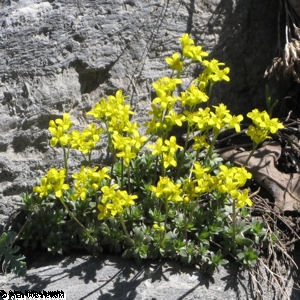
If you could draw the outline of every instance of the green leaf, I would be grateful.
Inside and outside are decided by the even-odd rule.
[[[248,246],[248,247],[252,245],[253,244],[253,240],[251,240],[251,239],[240,236],[237,236],[235,242],[236,240],[236,244],[242,246]]]
[[[8,231],[10,232],[3,232],[0,238],[0,260],[2,260],[2,267],[4,272],[7,272],[9,270],[16,274],[16,275],[21,276],[25,275],[26,271],[26,267],[25,256],[16,253],[20,250],[18,246],[14,246],[14,242],[16,237],[16,233],[12,231]]]

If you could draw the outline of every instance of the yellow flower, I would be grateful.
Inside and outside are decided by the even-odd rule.
[[[199,108],[198,111],[194,112],[185,111],[184,113],[189,126],[192,128],[196,128],[196,130],[199,130],[204,131],[210,128],[209,122],[211,117],[210,112],[210,108],[208,107],[204,108],[206,109]]]
[[[165,227],[163,225],[159,225],[156,223],[154,223],[152,227],[154,229],[162,232],[165,231]]]
[[[183,48],[187,46],[195,45],[194,44],[194,40],[190,38],[190,37],[188,33],[186,33],[182,35],[179,39],[181,43],[182,47]]]
[[[151,149],[153,149],[152,154],[153,155],[162,156],[164,167],[166,169],[171,166],[175,167],[177,166],[177,162],[175,158],[175,153],[176,155],[177,150],[182,149],[184,148],[176,143],[176,138],[175,136],[171,136],[169,140],[163,140],[162,138],[158,138],[156,142],[156,144],[146,146]]]
[[[234,128],[236,132],[240,132],[241,131],[240,124],[243,119],[243,116],[241,115],[237,115],[239,116],[232,116],[231,121],[230,119],[229,126],[230,128]]]
[[[71,120],[70,119],[70,115],[69,113],[65,113],[64,112],[62,120],[61,118],[60,120],[59,118],[55,120],[56,125],[58,125],[62,127],[63,131],[65,131],[69,130],[72,124]]]
[[[48,129],[52,135],[52,137],[50,141],[50,145],[53,147],[60,143],[61,146],[65,146],[68,145],[70,138],[69,132],[68,131],[72,125],[72,123],[70,119],[70,115],[68,113],[64,113],[62,119],[58,118],[55,120],[50,120]]]
[[[179,114],[175,111],[174,110],[170,110],[166,116],[165,117],[165,118],[167,125],[168,128],[172,128],[175,124],[180,127],[181,127],[183,123],[186,119],[185,115]]]
[[[147,134],[158,134],[163,131],[166,130],[167,126],[167,124],[162,122],[164,117],[164,111],[158,106],[152,103],[151,106],[151,110],[149,111],[149,115],[152,115],[152,119],[148,122],[144,123],[147,128]]]
[[[85,199],[86,201],[87,196],[99,190],[103,184],[104,180],[109,178],[111,177],[107,174],[109,169],[106,167],[104,167],[100,170],[98,170],[98,167],[86,167],[82,166],[79,172],[77,173],[72,174],[72,178],[76,179],[75,180],[74,185],[75,192],[73,196],[74,200],[79,198],[84,201]]]
[[[151,148],[153,149],[152,154],[152,155],[156,155],[158,156],[162,154],[163,154],[165,147],[163,145],[163,139],[159,137],[154,145],[153,144],[151,145],[147,145],[147,147],[151,149]]]
[[[208,53],[204,51],[203,50],[201,46],[196,46],[193,39],[190,38],[189,34],[185,33],[186,34],[183,34],[179,40],[181,41],[182,51],[183,56],[190,58],[195,61],[202,62],[203,58],[208,56]]]
[[[248,189],[245,189],[241,191],[233,191],[231,194],[232,197],[237,200],[236,206],[239,208],[241,208],[247,205],[250,206],[254,205],[253,204],[252,200],[249,197],[248,193]]]
[[[113,186],[105,186],[101,188],[102,193],[103,193],[102,197],[101,202],[97,207],[100,212],[98,215],[98,219],[101,220],[107,217],[114,216],[123,211],[125,207],[128,207],[135,204],[134,200],[138,198],[136,195],[130,195],[126,192],[128,191],[117,190],[118,186],[115,184],[111,185]]]
[[[212,82],[226,81],[230,81],[230,79],[228,75],[230,72],[230,68],[228,67],[224,67],[223,69],[219,68],[226,65],[225,64],[221,62],[220,63],[217,59],[213,59],[210,61],[207,60],[203,62],[203,63],[206,68],[203,73],[208,77],[208,79],[214,81]]]
[[[164,148],[163,158],[164,168],[168,168],[170,166],[176,167],[177,166],[177,162],[175,158],[175,155],[178,149],[183,149],[183,147],[178,145],[177,145],[175,136],[171,136],[169,140],[165,140],[164,143],[165,147]]]
[[[195,61],[202,62],[203,62],[203,58],[208,56],[208,53],[204,51],[203,50],[201,46],[189,45],[187,46],[185,46],[182,51],[184,56],[191,59]]]
[[[40,198],[47,196],[52,193],[54,193],[57,198],[61,198],[63,195],[63,191],[69,189],[69,185],[65,183],[66,171],[65,169],[61,169],[51,168],[44,177],[42,177],[40,185],[33,188],[34,193],[38,193]]]
[[[85,154],[89,154],[92,150],[96,148],[96,146],[100,139],[100,135],[103,130],[102,128],[97,128],[96,124],[92,123],[87,125],[89,126],[80,133],[80,132],[76,130],[73,130],[70,135],[70,142],[71,148],[76,149],[80,151]]]
[[[153,193],[154,192],[155,196],[158,198],[166,201],[179,202],[183,201],[181,185],[180,183],[173,183],[171,179],[168,177],[161,177],[161,175],[156,187],[152,185],[151,184],[150,189]]]
[[[195,192],[199,194],[200,193],[205,193],[211,191],[215,184],[215,182],[214,177],[209,174],[210,168],[208,167],[203,167],[201,163],[197,161],[194,164],[192,171],[194,173],[195,177],[194,181],[195,183]]]
[[[138,123],[131,123],[130,119],[134,112],[130,110],[130,105],[125,103],[125,98],[121,90],[118,90],[115,95],[109,95],[107,99],[101,98],[99,102],[96,103],[91,111],[87,112],[87,115],[91,115],[95,118],[103,121],[105,125],[107,130],[111,133],[115,131],[120,133],[124,132],[131,133],[138,127]]]
[[[207,136],[205,135],[199,135],[201,136],[197,136],[193,137],[194,142],[193,145],[193,149],[197,151],[198,150],[202,150],[200,149],[206,148],[206,149],[210,147],[209,143],[207,141]]]
[[[165,146],[166,144],[165,152],[170,152],[168,153],[174,154],[176,153],[178,149],[183,149],[183,147],[182,147],[178,145],[177,146],[176,140],[176,136],[171,136],[169,140],[167,138],[164,142]]]
[[[154,104],[158,104],[160,108],[162,111],[166,109],[172,109],[177,100],[177,97],[172,96],[168,95],[163,95],[159,97],[154,98],[152,102]]]
[[[164,97],[171,94],[176,88],[177,86],[178,85],[182,83],[182,80],[178,78],[162,77],[163,78],[159,78],[156,82],[155,81],[152,85],[155,90],[158,97]]]
[[[251,139],[254,143],[256,145],[260,144],[261,143],[266,140],[266,139],[270,137],[268,134],[268,131],[265,129],[264,129],[250,125],[246,131],[246,133]]]
[[[175,70],[179,72],[181,72],[183,68],[183,60],[182,62],[180,53],[177,52],[173,54],[172,57],[167,57],[165,60],[168,65],[170,65],[171,69]]]
[[[252,178],[252,174],[245,169],[245,167],[229,167],[225,165],[222,165],[219,167],[220,171],[217,175],[218,180],[218,186],[217,184],[218,190],[222,193],[231,193],[232,191],[236,191],[238,188],[243,186],[246,184],[247,180]]]
[[[126,136],[120,135],[116,130],[113,134],[113,143],[114,147],[117,152],[116,156],[122,158],[123,158],[125,166],[129,166],[131,160],[137,157],[138,152],[143,145],[147,139],[147,137],[145,136],[141,136],[139,132],[135,129],[132,136]]]
[[[257,109],[253,109],[252,111],[247,114],[247,115],[252,121],[254,125],[250,125],[247,130],[246,133],[256,145],[260,144],[262,142],[266,139],[269,138],[268,134],[270,133],[274,134],[280,129],[284,128],[284,125],[280,122],[279,122],[278,118],[273,118],[271,119],[269,115],[265,110],[261,112]]]
[[[98,204],[97,207],[99,211],[98,218],[98,220],[101,220],[105,218],[110,216],[109,212],[106,206],[102,204]]]
[[[187,91],[182,92],[181,95],[180,100],[183,106],[185,107],[187,106],[191,108],[195,107],[195,106],[208,101],[209,99],[208,95],[204,92],[199,89],[195,84],[192,84],[187,90]]]

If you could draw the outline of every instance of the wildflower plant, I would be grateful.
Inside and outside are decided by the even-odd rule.
[[[249,208],[254,204],[250,198],[247,183],[252,177],[245,167],[233,166],[223,161],[215,152],[215,144],[220,134],[227,130],[241,131],[242,115],[233,116],[225,104],[210,105],[210,96],[213,86],[219,82],[228,82],[230,69],[223,63],[215,59],[209,59],[208,53],[198,46],[187,33],[180,38],[181,49],[165,59],[172,71],[172,76],[159,78],[152,85],[156,93],[149,111],[149,119],[144,125],[146,134],[141,133],[139,124],[133,121],[134,113],[120,89],[114,94],[100,99],[87,114],[92,120],[82,132],[72,128],[71,116],[67,112],[60,118],[50,121],[49,128],[51,135],[50,146],[64,148],[65,169],[51,168],[35,188],[26,202],[28,209],[33,210],[30,200],[35,201],[41,206],[51,203],[53,210],[47,213],[47,220],[54,223],[59,221],[61,225],[57,234],[69,235],[70,243],[75,241],[87,249],[92,246],[93,251],[107,251],[121,253],[125,256],[140,259],[172,258],[188,263],[198,263],[212,269],[232,258],[245,266],[254,266],[261,249],[264,226],[254,226]],[[276,119],[270,119],[267,113],[254,110],[247,115],[254,122],[247,131],[255,146],[284,126]],[[101,141],[103,136],[108,143],[108,147],[111,157],[111,164],[103,167],[93,165],[92,153]],[[78,151],[88,158],[78,171],[70,174],[68,170],[68,159],[72,151]],[[202,72],[183,90],[181,77],[192,64],[201,64]],[[185,129],[185,143],[179,144],[177,136],[173,134],[179,126]],[[59,219],[52,217],[58,211]],[[73,222],[78,224],[76,231]],[[59,249],[65,251],[60,243]]]

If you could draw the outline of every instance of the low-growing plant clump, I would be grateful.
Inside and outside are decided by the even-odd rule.
[[[222,160],[215,150],[218,137],[226,131],[240,132],[243,115],[232,115],[225,104],[211,105],[210,96],[214,85],[223,81],[228,82],[230,69],[223,63],[210,57],[187,33],[180,38],[181,50],[166,58],[166,62],[172,70],[171,76],[160,78],[152,84],[156,93],[149,110],[149,120],[142,126],[134,121],[134,113],[121,90],[105,98],[101,98],[87,114],[91,121],[81,132],[73,128],[72,116],[65,112],[61,118],[50,121],[49,128],[51,135],[50,146],[63,148],[64,168],[59,169],[54,166],[41,178],[31,193],[24,195],[24,210],[28,212],[27,221],[18,237],[26,249],[41,247],[55,253],[66,253],[74,249],[83,249],[96,255],[102,252],[120,254],[127,258],[144,259],[173,259],[189,264],[198,264],[211,273],[216,267],[230,261],[234,261],[244,268],[254,267],[269,246],[278,242],[278,235],[267,227],[262,219],[253,216],[251,208],[253,204],[248,183],[252,176],[245,166],[235,166]],[[285,126],[276,118],[271,118],[267,112],[254,109],[246,115],[253,122],[245,131],[254,144],[251,156],[260,144]],[[103,141],[107,143],[110,165],[104,165],[93,159],[93,155]],[[70,172],[68,160],[74,151],[82,153],[82,166],[75,172]],[[201,70],[200,75],[188,84],[182,79],[191,64],[198,64]],[[184,142],[179,144],[176,128],[184,129]]]

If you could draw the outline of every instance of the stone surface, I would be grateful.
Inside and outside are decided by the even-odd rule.
[[[51,260],[43,258],[30,270],[25,278],[19,278],[11,275],[0,277],[0,289],[5,291],[14,290],[23,292],[27,290],[44,291],[63,291],[68,299],[110,299],[119,300],[128,299],[145,300],[155,299],[159,300],[178,299],[203,299],[207,300],[226,299],[260,299],[257,295],[257,290],[252,290],[249,284],[249,276],[245,273],[238,273],[232,268],[221,267],[217,273],[211,278],[194,268],[181,266],[175,263],[149,263],[139,266],[131,262],[114,257],[106,257],[97,259],[85,256],[78,257],[74,256],[62,259]],[[286,299],[295,300],[299,299],[300,294],[293,286],[293,281],[287,281],[286,296],[279,295],[278,290],[272,291],[269,285],[261,279],[263,294],[262,300],[275,299]]]

